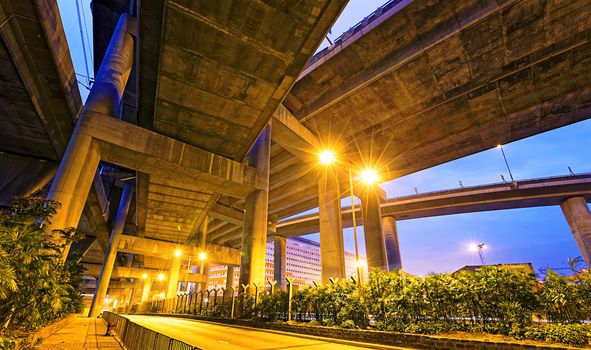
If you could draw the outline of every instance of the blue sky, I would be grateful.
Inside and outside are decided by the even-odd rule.
[[[469,243],[475,241],[485,242],[489,248],[485,250],[486,263],[501,263],[532,262],[536,270],[542,267],[565,267],[567,258],[581,255],[559,207],[538,208],[506,210],[436,217],[423,219],[399,221],[397,225],[404,269],[411,274],[422,275],[432,272],[452,271],[464,265],[480,263],[478,257],[468,249]],[[575,173],[591,172],[591,119],[503,146],[510,166],[516,180],[567,174],[569,165]],[[500,150],[494,148],[382,184],[389,198],[413,193],[414,186],[421,192],[433,191],[458,187],[458,179],[466,186],[500,182],[500,173],[509,178]],[[75,0],[58,0],[62,17],[76,72],[86,75]],[[333,27],[330,37],[333,40],[382,5],[385,1],[361,0],[351,0]],[[92,42],[92,25],[89,0],[78,0],[85,11],[88,34]],[[345,243],[347,251],[354,251],[352,229],[344,229]],[[86,47],[90,68],[92,72],[92,59],[87,41]],[[363,234],[360,238],[360,252],[364,253]],[[87,92],[84,86],[79,87],[85,99]],[[318,241],[318,234],[308,236]],[[325,40],[320,49],[329,45]],[[79,80],[86,82],[85,78],[79,76]]]

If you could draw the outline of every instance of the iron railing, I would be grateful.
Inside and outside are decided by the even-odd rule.
[[[152,349],[157,350],[200,350],[202,349],[194,346],[154,331],[137,324],[122,316],[108,311],[103,311],[103,317],[107,323],[113,322],[115,325],[115,331],[120,340],[128,350],[148,350]]]

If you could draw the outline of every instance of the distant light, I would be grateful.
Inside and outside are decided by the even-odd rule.
[[[165,278],[164,274],[160,273],[157,278],[157,279],[161,281],[165,279]]]
[[[483,243],[472,243],[469,245],[469,249],[474,252],[479,252],[477,251],[484,250],[486,247],[487,246]]]
[[[328,165],[332,164],[335,160],[335,156],[333,152],[329,150],[324,150],[326,151],[322,151],[319,155],[319,162],[324,165]]]
[[[200,260],[205,260],[206,258],[207,257],[205,252],[203,252],[199,253],[199,256],[198,256]]]
[[[165,295],[165,293],[163,292],[159,294],[159,297],[163,299],[164,299]]]
[[[363,268],[367,266],[367,265],[366,261],[362,259],[359,259],[355,261],[355,264],[357,268]]]
[[[364,170],[360,173],[360,178],[362,182],[368,185],[371,185],[376,183],[380,180],[379,179],[378,173],[373,169],[369,168]]]
[[[204,301],[205,302],[207,303],[208,302],[208,298],[205,298]]]
[[[176,257],[180,257],[182,254],[182,250],[178,249],[177,248],[174,252],[174,254]]]
[[[147,279],[148,275],[147,273],[143,273],[142,276],[143,279]]]
[[[503,145],[499,144],[495,147],[497,148],[501,148],[502,146]]]

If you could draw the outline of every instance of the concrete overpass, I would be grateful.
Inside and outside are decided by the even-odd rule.
[[[402,220],[487,211],[537,207],[559,205],[568,198],[577,197],[585,198],[586,202],[591,202],[591,174],[579,174],[581,175],[543,178],[518,181],[514,184],[508,183],[499,183],[417,194],[403,197],[390,198],[380,204],[382,217],[392,217],[397,221]],[[277,222],[277,234],[288,237],[293,237],[319,232],[319,214],[310,214]],[[351,207],[345,207],[342,211],[342,217],[343,227],[352,227]],[[358,225],[363,225],[363,218],[359,207],[355,211]]]
[[[221,1],[215,2],[104,0],[92,1],[96,80],[82,109],[56,3],[48,0],[25,2],[8,0],[0,5],[4,51],[2,66],[7,77],[0,87],[6,98],[0,120],[4,133],[0,141],[0,185],[14,194],[26,194],[44,186],[56,173],[46,197],[63,203],[52,223],[55,228],[82,226],[98,238],[87,254],[102,257],[105,276],[102,272],[95,300],[101,301],[117,262],[120,243],[127,235],[202,250],[212,246],[240,247],[241,284],[264,283],[265,239],[279,219],[319,206],[323,278],[344,276],[341,199],[348,169],[356,170],[368,165],[382,169],[384,181],[496,146],[588,118],[591,95],[591,47],[589,43],[591,3],[573,0],[560,2],[435,0],[391,1],[318,56],[311,56],[347,1]],[[375,188],[361,195],[369,267],[389,268],[379,194]],[[574,235],[583,251],[591,251],[591,214],[584,210],[584,197],[562,207],[580,232]],[[180,267],[189,257],[139,255],[140,268],[169,265],[168,296],[176,292]],[[340,163],[334,168],[319,167],[315,159],[319,150],[329,147],[338,151]],[[283,255],[285,243],[278,235],[276,252]]]

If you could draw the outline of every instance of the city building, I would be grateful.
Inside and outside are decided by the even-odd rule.
[[[319,284],[321,280],[320,247],[319,243],[305,238],[297,237],[295,238],[287,239],[286,271],[287,277],[295,277],[294,286],[311,286],[315,280]],[[227,266],[210,266],[209,275],[208,288],[223,287],[226,285],[227,273]],[[268,282],[274,280],[274,243],[272,241],[267,242],[266,251],[265,278]],[[346,251],[345,255],[346,273],[348,277],[356,275],[355,255]],[[239,268],[234,268],[234,287],[238,286],[239,276],[240,272]],[[265,287],[269,288],[269,284]]]

